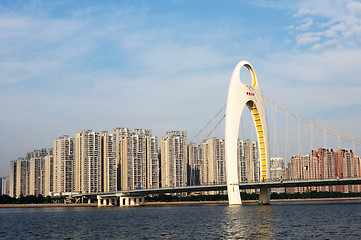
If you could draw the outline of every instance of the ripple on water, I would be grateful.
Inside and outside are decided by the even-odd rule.
[[[269,206],[188,205],[167,207],[163,206],[153,206],[130,208],[62,208],[0,209],[0,239],[127,239],[260,239],[307,239],[311,238],[332,239],[346,238],[351,239],[360,239],[361,233],[359,226],[359,219],[361,219],[361,204],[301,204],[278,204]]]

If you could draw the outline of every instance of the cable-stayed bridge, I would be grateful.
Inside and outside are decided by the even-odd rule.
[[[139,189],[110,192],[105,192],[72,195],[76,198],[92,198],[97,197],[98,201],[98,206],[120,205],[121,206],[144,205],[144,197],[148,195],[163,194],[170,194],[185,193],[196,192],[219,191],[223,191],[227,190],[227,184],[218,184],[214,185],[194,186],[171,187],[167,188],[143,189]],[[309,180],[293,180],[275,181],[255,182],[239,183],[239,190],[269,188],[283,188],[300,187],[323,186],[352,185],[361,185],[361,178],[344,178],[342,179],[331,179]]]
[[[96,194],[98,198],[98,205],[119,205],[123,206],[132,205],[136,205],[144,203],[144,196],[150,194],[187,192],[202,191],[223,191],[227,189],[229,204],[234,205],[241,204],[240,194],[239,193],[241,189],[260,189],[260,197],[259,202],[266,204],[270,203],[270,188],[307,187],[315,186],[356,185],[361,184],[361,166],[358,167],[357,173],[353,173],[347,169],[351,166],[335,166],[338,168],[331,170],[341,172],[332,180],[328,174],[326,179],[320,179],[324,177],[324,173],[313,173],[310,168],[310,179],[298,179],[289,181],[283,180],[273,181],[270,176],[270,157],[271,147],[269,133],[269,125],[266,113],[265,99],[274,106],[273,119],[273,156],[279,156],[279,149],[275,108],[280,109],[286,114],[285,129],[285,142],[284,155],[286,160],[291,152],[290,148],[288,131],[289,127],[288,117],[291,116],[295,118],[297,122],[297,146],[297,154],[291,154],[300,158],[305,144],[302,142],[301,137],[304,132],[304,128],[301,129],[301,122],[310,126],[310,135],[309,148],[312,152],[315,144],[315,129],[319,130],[323,135],[325,149],[327,146],[327,134],[336,137],[338,141],[338,149],[341,149],[341,141],[345,141],[352,144],[352,150],[357,146],[361,146],[361,141],[357,139],[318,123],[286,107],[272,99],[263,95],[258,79],[254,70],[250,63],[246,61],[238,63],[232,75],[228,92],[227,103],[201,130],[191,141],[192,142],[220,116],[220,120],[215,124],[213,128],[203,141],[207,140],[217,128],[225,119],[225,156],[227,184],[202,186],[177,186],[154,189],[142,189],[122,191],[110,193],[100,193]],[[253,126],[254,131],[253,134],[256,140],[258,146],[259,162],[259,182],[254,182],[240,183],[237,162],[237,141],[239,137],[240,128],[244,108],[248,108]],[[241,81],[240,76],[240,70],[244,67],[249,70],[252,80],[252,84],[246,84]],[[345,168],[345,174],[343,175],[343,168]],[[307,166],[298,166],[301,168]]]

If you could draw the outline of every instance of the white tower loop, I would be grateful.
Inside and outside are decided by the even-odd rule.
[[[225,153],[227,173],[227,186],[229,205],[242,205],[239,190],[239,180],[237,158],[237,145],[238,135],[241,117],[244,107],[247,106],[252,115],[254,124],[256,129],[258,145],[260,166],[260,180],[265,181],[270,176],[269,167],[269,141],[267,120],[263,94],[254,69],[248,61],[240,61],[234,69],[230,83],[228,92],[225,125]],[[242,83],[240,79],[240,71],[243,66],[247,67],[251,74],[252,78],[252,86]],[[269,204],[269,189],[261,189],[259,202],[262,204]]]

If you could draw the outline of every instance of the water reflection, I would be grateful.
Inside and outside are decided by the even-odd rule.
[[[221,227],[224,229],[225,235],[227,239],[271,239],[276,237],[272,229],[271,223],[273,218],[272,213],[272,206],[229,206],[224,209],[223,218]]]
[[[239,206],[217,205],[186,205],[166,207],[162,206],[131,208],[55,208],[7,209],[0,209],[0,239],[146,239],[290,239],[308,239],[312,238],[331,239],[360,239],[361,231],[359,224],[361,217],[361,204],[320,204],[314,205],[282,204],[269,206],[247,205]]]

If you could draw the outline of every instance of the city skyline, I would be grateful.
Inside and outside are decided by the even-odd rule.
[[[163,136],[168,130],[186,130],[191,139],[225,103],[231,73],[236,63],[244,59],[249,60],[256,70],[265,94],[314,119],[354,137],[360,139],[361,106],[360,102],[361,48],[360,44],[361,4],[355,1],[306,1],[299,2],[277,1],[258,1],[251,3],[244,1],[230,1],[222,3],[214,1],[201,2],[181,1],[144,1],[101,4],[94,1],[61,2],[51,3],[40,1],[26,3],[9,1],[0,4],[1,31],[0,40],[0,108],[2,115],[0,122],[0,176],[8,176],[9,162],[34,149],[51,146],[51,142],[57,137],[84,129],[110,129],[118,126],[137,127],[152,129],[155,136]]]
[[[199,144],[192,142],[187,145],[187,133],[183,131],[175,131],[167,132],[167,136],[161,138],[161,150],[157,146],[157,137],[148,129],[140,129],[116,128],[110,134],[104,131],[102,133],[85,130],[76,133],[76,138],[60,137],[54,140],[54,148],[36,150],[29,152],[23,157],[10,162],[10,178],[2,178],[4,193],[8,192],[10,196],[33,195],[41,194],[45,196],[51,195],[79,193],[113,192],[119,190],[166,187],[177,187],[226,183],[225,155],[224,139],[212,138]],[[353,151],[342,149],[331,149],[319,148],[306,155],[293,156],[290,162],[285,164],[284,159],[279,157],[270,159],[270,180],[276,181],[283,180],[336,179],[359,177],[361,172],[361,162],[359,156],[354,155]],[[239,182],[258,182],[260,174],[260,163],[258,159],[258,150],[256,142],[237,139],[237,163],[239,174]],[[344,192],[355,191],[360,191],[358,186],[342,187],[338,191]],[[295,188],[289,191],[304,191],[312,188]],[[279,188],[276,192],[283,192]]]

